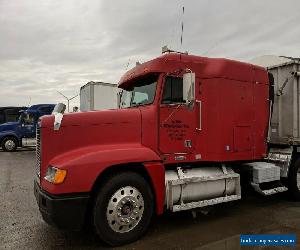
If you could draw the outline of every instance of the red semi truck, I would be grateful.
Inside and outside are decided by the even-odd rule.
[[[41,118],[37,132],[37,161],[36,178],[34,188],[40,211],[45,221],[60,228],[76,230],[80,229],[87,223],[91,223],[102,240],[111,245],[122,245],[136,240],[145,233],[154,214],[159,215],[168,210],[173,212],[204,207],[224,202],[234,201],[241,198],[240,178],[245,172],[246,181],[262,194],[266,195],[287,191],[296,199],[300,197],[298,172],[299,166],[297,146],[294,142],[282,143],[275,143],[270,140],[270,126],[274,105],[274,83],[272,75],[264,68],[241,62],[225,59],[208,58],[178,53],[166,53],[157,58],[137,66],[125,74],[121,79],[118,86],[121,90],[119,109],[66,114],[60,112]]]

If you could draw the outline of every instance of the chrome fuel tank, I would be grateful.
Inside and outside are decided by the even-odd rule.
[[[166,187],[166,203],[170,196],[169,194],[172,187],[172,203],[175,204],[192,202],[210,199],[234,194],[236,190],[237,183],[235,178],[227,178],[228,176],[233,175],[238,175],[230,168],[226,168],[226,173],[224,173],[224,169],[217,167],[201,167],[203,168],[184,169],[179,171],[177,170],[170,170],[166,171],[165,177]],[[178,182],[182,181],[182,184],[172,185],[172,183]]]

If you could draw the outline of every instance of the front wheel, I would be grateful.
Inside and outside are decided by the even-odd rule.
[[[93,214],[93,222],[96,232],[103,241],[112,246],[116,246],[132,242],[141,237],[146,231],[150,223],[153,213],[153,197],[151,189],[146,180],[140,174],[129,172],[124,172],[113,176],[105,181],[99,191],[94,205]]]
[[[12,137],[7,137],[5,138],[4,138],[1,144],[1,146],[4,151],[11,152],[15,151],[17,148],[18,143],[16,138]]]
[[[293,200],[300,201],[300,158],[299,158],[294,162],[293,162],[289,169],[288,178],[288,188],[290,195]]]

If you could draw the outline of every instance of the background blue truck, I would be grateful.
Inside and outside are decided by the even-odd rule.
[[[0,144],[3,150],[11,152],[16,150],[18,146],[19,147],[24,146],[24,140],[29,139],[35,138],[36,134],[36,125],[40,116],[51,114],[56,104],[38,104],[32,106],[20,114],[18,121],[14,122],[9,122],[0,124]]]

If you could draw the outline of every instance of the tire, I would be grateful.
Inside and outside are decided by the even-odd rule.
[[[153,195],[150,187],[146,180],[139,174],[132,172],[124,172],[112,176],[104,182],[98,193],[94,204],[92,221],[96,232],[101,239],[109,245],[113,246],[117,246],[129,243],[135,241],[145,234],[151,221],[154,207],[153,204]]]
[[[16,151],[18,145],[18,141],[15,137],[9,136],[11,137],[7,137],[2,140],[1,146],[4,151],[11,152]]]
[[[292,199],[296,201],[300,201],[300,158],[297,159],[297,160],[292,163],[289,169],[288,177],[287,182],[289,193]]]

